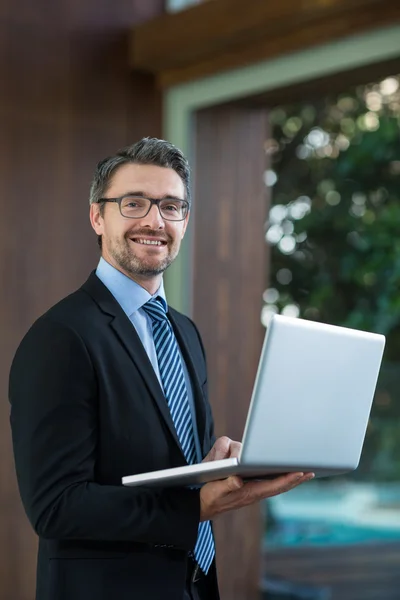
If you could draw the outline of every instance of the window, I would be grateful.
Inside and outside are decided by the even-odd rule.
[[[271,247],[271,273],[269,285],[264,294],[262,321],[267,327],[271,314],[278,313],[383,333],[387,336],[385,355],[359,469],[345,477],[318,480],[268,502],[268,528],[265,540],[267,573],[316,584],[317,579],[333,591],[332,599],[358,598],[368,576],[374,577],[367,564],[373,554],[373,568],[381,570],[392,542],[398,542],[398,559],[400,555],[400,137],[400,76],[394,75],[385,79],[306,102],[276,107],[270,113],[271,134],[265,142],[265,150],[271,164],[265,174],[265,184],[271,189],[272,203],[266,228],[266,241]],[[390,580],[387,576],[387,587],[373,597],[389,597]],[[356,595],[346,596],[345,590],[351,579]]]

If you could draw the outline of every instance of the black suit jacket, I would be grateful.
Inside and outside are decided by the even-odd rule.
[[[39,536],[39,547],[36,600],[182,600],[188,552],[194,548],[199,520],[199,491],[194,489],[128,488],[121,486],[121,476],[186,464],[162,390],[135,328],[104,284],[93,273],[83,286],[52,308],[35,323],[20,344],[13,362],[10,377],[11,422],[16,470],[22,500],[30,522]],[[213,444],[213,423],[207,396],[207,377],[204,350],[197,329],[191,320],[171,308],[168,314],[188,368],[193,388],[198,426],[204,456]]]

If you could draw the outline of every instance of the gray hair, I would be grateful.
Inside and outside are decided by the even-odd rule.
[[[126,147],[117,152],[114,156],[107,157],[98,163],[95,172],[93,180],[91,185],[89,198],[90,204],[97,203],[100,199],[104,197],[115,171],[121,166],[128,163],[146,165],[153,165],[161,167],[173,169],[180,177],[184,183],[186,199],[190,204],[191,200],[190,185],[190,168],[187,160],[181,151],[171,143],[160,139],[146,137],[132,145]]]

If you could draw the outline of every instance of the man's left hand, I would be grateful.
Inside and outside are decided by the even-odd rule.
[[[222,436],[216,440],[212,448],[202,462],[206,462],[224,459],[229,458],[238,458],[241,450],[242,444],[239,442],[231,440],[228,436]]]

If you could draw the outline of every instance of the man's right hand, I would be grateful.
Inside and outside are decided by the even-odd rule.
[[[266,481],[257,481],[244,483],[240,477],[232,476],[224,480],[220,480],[208,483],[203,486],[200,492],[200,521],[211,520],[225,512],[247,506],[266,498],[278,495],[288,491],[309,480],[315,476],[311,473],[291,473]]]

